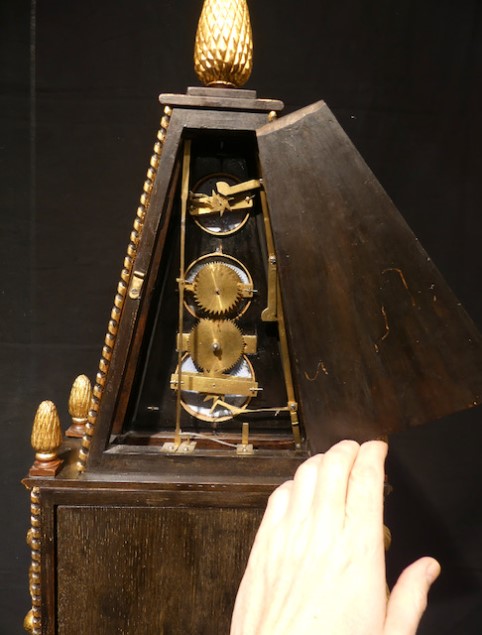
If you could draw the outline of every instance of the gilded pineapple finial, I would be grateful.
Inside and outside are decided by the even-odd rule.
[[[29,472],[30,476],[54,476],[58,471],[62,462],[58,457],[58,451],[62,442],[62,434],[59,417],[55,404],[50,401],[43,401],[38,408],[34,420],[31,438],[31,443],[33,448],[36,452],[35,461]]]
[[[199,21],[196,36],[194,55],[194,65],[196,74],[205,85],[212,86],[237,87],[242,86],[248,79],[252,70],[252,52],[253,48],[251,27],[248,8],[246,0],[205,0]]]
[[[92,387],[89,378],[85,375],[79,375],[75,380],[72,386],[69,399],[69,413],[72,418],[72,424],[67,430],[65,435],[69,437],[82,438],[85,432],[85,424],[87,421],[92,394]]]

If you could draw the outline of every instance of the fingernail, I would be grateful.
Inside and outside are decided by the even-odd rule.
[[[439,575],[441,571],[441,567],[439,563],[435,560],[431,559],[427,565],[425,573],[426,573],[426,577],[429,583],[431,584],[436,580]]]

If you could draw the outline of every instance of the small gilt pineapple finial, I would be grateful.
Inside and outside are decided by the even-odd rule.
[[[72,418],[72,424],[66,432],[66,436],[70,437],[81,438],[84,436],[85,428],[85,424],[87,420],[92,393],[92,387],[89,378],[85,375],[80,375],[75,380],[72,386],[69,399],[69,413]]]
[[[58,457],[58,451],[62,442],[62,433],[59,418],[55,404],[50,401],[43,401],[38,408],[34,420],[31,438],[31,443],[33,448],[36,452],[35,461],[29,472],[30,476],[54,476],[58,471],[62,462]]]
[[[194,65],[196,74],[205,85],[224,87],[240,87],[248,80],[252,70],[252,52],[253,48],[251,27],[248,8],[246,0],[205,0],[199,21],[196,36],[194,56]]]

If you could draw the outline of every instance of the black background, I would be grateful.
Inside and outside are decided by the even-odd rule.
[[[158,92],[185,92],[186,86],[198,84],[192,69],[192,47],[202,0],[0,0],[0,215],[0,343],[1,505],[0,634],[22,633],[21,621],[29,608],[27,573],[30,558],[24,539],[29,523],[29,500],[19,482],[34,458],[28,442],[36,406],[43,398],[56,401],[65,429],[69,424],[66,404],[71,383],[80,372],[94,377],[117,281],[161,114],[157,99]],[[255,49],[254,72],[247,86],[258,90],[258,96],[284,99],[287,112],[324,98],[392,198],[477,324],[481,327],[482,222],[482,117],[480,97],[482,81],[482,5],[476,0],[250,0]],[[482,500],[480,411],[473,410],[392,438],[387,471],[394,490],[387,502],[387,521],[395,538],[389,556],[390,579],[412,559],[427,552],[440,558],[444,570],[419,633],[430,635],[479,635],[482,629]]]

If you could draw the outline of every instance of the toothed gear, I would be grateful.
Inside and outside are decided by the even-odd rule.
[[[197,366],[209,373],[221,373],[230,369],[237,363],[243,353],[244,343],[242,333],[232,320],[217,320],[201,319],[191,332],[188,341],[188,351]]]
[[[202,267],[197,274],[194,280],[194,296],[197,303],[203,310],[212,315],[225,315],[234,309],[238,303],[241,297],[240,283],[242,282],[236,271],[226,264],[219,262],[211,262]]]

